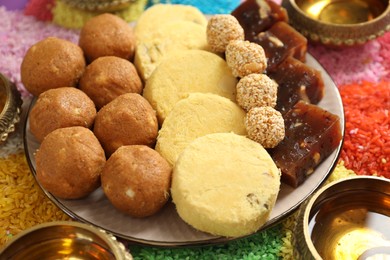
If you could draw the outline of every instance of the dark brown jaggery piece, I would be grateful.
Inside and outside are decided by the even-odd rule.
[[[265,52],[267,59],[267,72],[271,72],[277,69],[277,66],[285,59],[290,56],[291,56],[305,63],[305,59],[307,50],[307,39],[300,33],[291,26],[285,22],[277,22],[268,30],[264,32],[260,32],[255,42],[262,46]]]
[[[268,74],[268,76],[276,81],[279,85],[278,90],[277,103],[275,108],[283,114],[292,108],[299,100],[303,100],[309,103],[316,104],[323,98],[324,84],[322,77],[321,72],[290,56],[289,55],[283,62],[279,64],[278,69],[273,72]]]
[[[301,101],[299,101],[294,107],[283,116],[285,123],[285,138],[274,148],[268,150],[271,156],[282,172],[282,181],[287,184],[293,187],[297,187],[303,183],[310,174],[312,174],[315,168],[337,148],[341,140],[341,127],[339,117],[323,109],[318,106]]]
[[[231,15],[235,16],[243,28],[245,33],[245,39],[251,41],[255,41],[259,33],[269,29],[275,22],[281,21],[288,22],[288,15],[286,10],[282,7],[271,0],[246,0],[239,5],[236,9],[232,11]]]

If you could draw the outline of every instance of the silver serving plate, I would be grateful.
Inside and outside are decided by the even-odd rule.
[[[65,200],[57,198],[42,188],[48,198],[52,201],[67,214],[71,217],[82,222],[90,223],[111,233],[126,240],[137,243],[170,247],[175,246],[206,245],[221,243],[225,243],[234,239],[214,236],[196,230],[184,222],[178,215],[173,203],[169,202],[161,211],[150,217],[142,219],[133,218],[120,212],[114,208],[105,196],[101,188],[98,189],[86,198],[78,200]],[[313,193],[324,181],[333,170],[337,163],[342,145],[341,141],[336,150],[317,167],[314,172],[302,185],[297,188],[293,188],[285,184],[281,184],[281,189],[274,208],[270,215],[269,219],[259,232],[268,228],[278,223],[287,217],[297,209],[305,199]],[[342,102],[338,89],[329,75],[311,55],[307,53],[306,64],[320,71],[322,75],[325,85],[325,93],[323,98],[319,104],[319,106],[340,117],[342,136],[344,136],[344,114]],[[34,153],[39,147],[39,143],[30,132],[28,117],[25,123],[24,142],[25,140],[25,151],[30,168],[35,177],[36,174],[36,167]]]

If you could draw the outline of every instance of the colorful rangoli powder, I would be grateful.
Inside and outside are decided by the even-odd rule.
[[[341,158],[344,162],[346,168],[350,169],[360,175],[375,175],[390,178],[390,121],[389,117],[390,107],[390,82],[386,82],[372,83],[364,82],[360,84],[352,84],[340,86],[340,93],[344,104],[346,125],[344,144],[341,154]]]

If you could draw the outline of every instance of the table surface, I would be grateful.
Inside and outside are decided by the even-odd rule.
[[[345,159],[353,147],[361,147],[367,144],[360,143],[355,134],[361,130],[374,132],[385,142],[383,147],[390,147],[388,111],[390,107],[390,32],[361,46],[335,49],[331,49],[320,45],[309,44],[308,50],[322,65],[333,79],[340,91],[343,99],[355,98],[353,89],[356,89],[356,95],[370,95],[380,101],[380,109],[384,114],[384,121],[379,126],[381,130],[379,134],[373,129],[362,129],[366,127],[350,117],[346,116],[346,138],[348,138],[348,145],[343,152],[335,172],[330,177],[334,179],[357,173],[367,175],[374,174],[366,165],[350,163],[346,164]],[[0,146],[0,199],[0,234],[0,248],[15,235],[21,231],[39,223],[56,220],[69,220],[69,218],[51,203],[42,193],[31,174],[25,160],[22,143],[21,124],[6,142]],[[193,259],[211,259],[215,258],[222,259],[291,259],[291,240],[294,215],[278,225],[252,236],[223,245],[192,248],[163,248],[128,245],[131,252],[136,259],[168,258],[173,259],[180,259],[184,258]],[[47,21],[47,16],[33,16],[27,15],[18,7],[11,10],[0,5],[0,71],[14,82],[25,99],[30,98],[20,80],[20,65],[24,54],[29,47],[39,40],[49,36],[55,36],[70,40],[76,43],[78,38],[78,29],[67,29]],[[211,6],[205,1],[170,1],[174,3],[180,3],[191,4],[198,7],[205,13],[229,13],[240,1],[217,1]],[[389,176],[390,152],[388,148],[380,151],[378,155],[383,163],[381,172],[375,174]],[[346,113],[352,113],[355,108],[349,105],[354,103],[348,99],[348,106],[344,106]],[[30,13],[32,9],[31,2],[37,6],[51,1],[35,0],[30,2]],[[26,219],[23,224],[14,219]],[[381,94],[375,93],[375,89],[381,90]],[[30,197],[23,196],[28,193]],[[12,192],[17,189],[17,194]],[[20,198],[25,203],[20,203]]]

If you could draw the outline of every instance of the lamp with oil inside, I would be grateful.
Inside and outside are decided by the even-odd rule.
[[[390,5],[388,0],[283,0],[282,4],[288,12],[291,25],[313,42],[317,42],[326,45],[340,47],[361,44],[380,36],[390,30]]]
[[[360,259],[365,255],[381,254],[390,257],[390,253],[384,249],[390,249],[390,180],[384,178],[368,176],[357,176],[331,183],[323,187],[310,197],[300,208],[297,222],[294,232],[294,251],[296,259],[325,259],[329,260]]]

